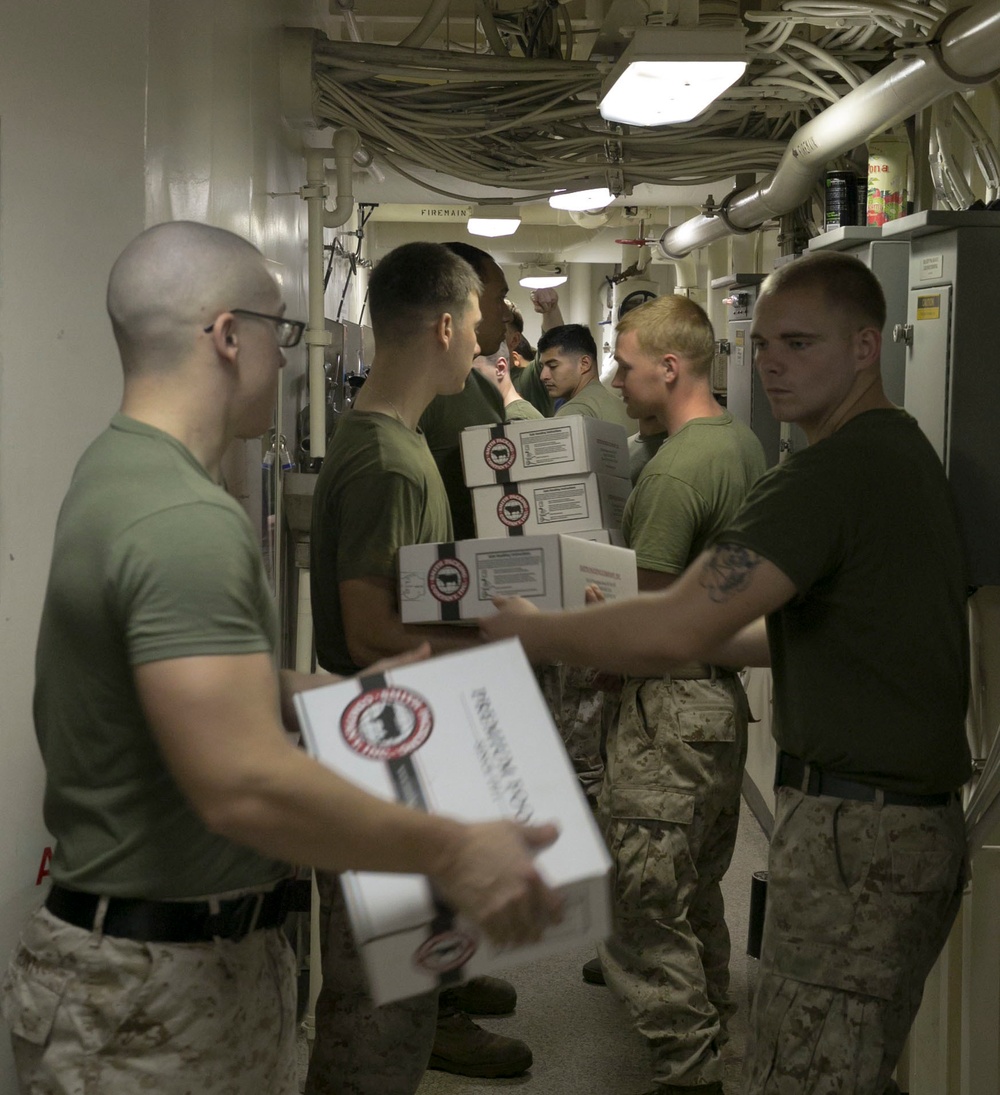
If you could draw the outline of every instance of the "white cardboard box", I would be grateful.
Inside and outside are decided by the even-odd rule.
[[[454,622],[495,615],[492,596],[524,596],[542,610],[584,607],[586,585],[597,584],[608,601],[638,593],[635,552],[612,543],[615,531],[593,530],[577,534],[467,540],[450,543],[403,546],[398,555],[400,612],[403,623]]]
[[[485,425],[465,428],[460,436],[465,482],[469,487],[593,472],[629,479],[627,434],[623,426],[598,419],[576,415],[544,420],[524,420],[493,426]]]
[[[304,740],[311,755],[346,778],[385,799],[470,821],[508,817],[535,823],[554,821],[560,829],[559,839],[536,858],[540,873],[565,899],[565,919],[548,930],[539,942],[514,949],[494,947],[473,925],[451,915],[435,898],[425,876],[359,872],[344,873],[342,883],[351,922],[376,1004],[401,999],[502,967],[527,962],[605,938],[610,929],[609,855],[519,642],[509,640],[391,670],[388,674],[340,682],[298,694],[295,701]]]
[[[589,473],[578,475],[476,487],[471,491],[477,533],[479,537],[517,536],[559,532],[569,533],[600,528],[613,530],[620,528],[625,505],[632,488],[629,479]]]

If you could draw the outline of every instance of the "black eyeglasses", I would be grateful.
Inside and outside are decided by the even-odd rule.
[[[301,321],[292,320],[279,316],[260,313],[244,309],[233,308],[227,310],[234,314],[243,315],[270,321],[275,325],[275,330],[278,346],[283,349],[295,347],[300,341],[305,329],[306,324]],[[203,329],[205,333],[211,332],[216,322],[215,321]]]

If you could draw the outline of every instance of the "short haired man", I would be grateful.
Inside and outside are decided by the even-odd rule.
[[[244,511],[218,484],[223,454],[235,438],[258,438],[271,422],[284,349],[296,345],[304,325],[285,318],[281,293],[257,249],[227,231],[184,221],[150,227],[127,246],[112,268],[106,300],[125,375],[121,410],[80,459],[59,516],[38,644],[34,721],[46,768],[45,821],[55,838],[50,895],[27,925],[4,980],[3,1001],[22,1090],[131,1095],[146,1088],[170,1095],[231,1089],[295,1095],[295,963],[280,929],[288,864],[429,873],[456,906],[464,906],[500,938],[531,937],[545,917],[525,922],[543,890],[530,861],[539,834],[513,827],[460,826],[365,794],[290,745],[283,726],[294,727],[291,693],[330,680],[276,670],[277,623],[256,537]],[[481,877],[486,845],[494,880]],[[498,894],[507,890],[506,911],[496,916]]]
[[[409,650],[423,639],[437,652],[474,646],[480,639],[466,627],[403,625],[395,593],[396,559],[400,546],[453,540],[449,500],[435,461],[417,426],[432,400],[464,392],[476,350],[482,283],[469,264],[452,250],[438,244],[412,243],[393,250],[377,264],[369,282],[369,303],[376,343],[375,360],[350,412],[341,421],[328,450],[315,488],[311,542],[311,591],[318,662],[331,672],[351,672],[376,658]],[[524,1071],[532,1062],[525,1043],[484,1032],[459,1011],[454,989],[443,995],[441,1024],[435,994],[374,1009],[368,997],[335,874],[317,875],[322,900],[325,979],[316,1010],[317,1036],[306,1089],[311,1095],[332,1095],[349,1078],[353,1091],[381,1095],[412,1095],[428,1062],[455,1072],[478,1066],[480,1074],[509,1075]],[[513,997],[513,988],[495,978],[490,984]]]
[[[696,657],[720,664],[772,664],[774,678],[774,732],[779,748],[767,909],[744,1084],[746,1095],[849,1089],[859,1095],[881,1095],[898,1089],[890,1079],[920,1000],[924,981],[946,939],[961,901],[965,858],[964,818],[957,793],[972,767],[964,727],[968,690],[965,565],[948,485],[940,460],[914,420],[886,399],[879,372],[885,297],[872,271],[851,256],[830,252],[786,264],[764,281],[750,329],[756,366],[777,419],[800,424],[810,444],[763,475],[742,510],[673,584],[661,594],[565,614],[531,615],[520,601],[482,626],[493,637],[518,632],[531,657],[552,656],[620,671],[655,673]]]
[[[444,482],[452,518],[455,539],[475,538],[475,524],[471,493],[465,484],[459,441],[462,430],[469,426],[502,423],[505,419],[503,401],[495,385],[477,371],[470,369],[464,388],[455,393],[438,395],[428,406],[422,415],[419,424]],[[503,340],[507,313],[506,293],[508,288],[503,270],[486,251],[463,242],[451,242],[443,245],[467,262],[479,276],[482,286],[479,299],[482,316],[478,332],[479,353],[494,354]]]
[[[566,324],[546,330],[538,341],[538,356],[541,379],[554,401],[561,401],[555,416],[583,415],[619,424],[631,435],[637,429],[620,398],[601,384],[599,376],[599,360],[595,342],[589,328],[581,324]]]
[[[614,933],[599,951],[606,981],[625,1002],[650,1049],[656,1091],[721,1092],[722,1068],[720,1050],[726,1039],[726,1022],[735,1009],[728,995],[729,940],[720,885],[735,847],[747,736],[747,702],[734,670],[700,661],[672,668],[669,675],[628,679],[607,745],[607,765],[597,811],[615,858]],[[668,437],[641,473],[624,511],[623,535],[636,554],[640,592],[665,589],[738,512],[750,488],[766,467],[763,449],[753,432],[718,404],[711,391],[710,372],[715,350],[714,333],[705,311],[684,296],[662,296],[627,313],[617,325],[615,385],[633,419],[652,420]]]
[[[506,421],[531,420],[539,420],[545,418],[532,404],[520,396],[510,380],[509,353],[506,342],[502,342],[498,350],[490,355],[478,355],[473,362],[473,367],[497,387],[503,399]]]

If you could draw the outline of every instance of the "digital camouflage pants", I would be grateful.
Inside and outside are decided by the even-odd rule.
[[[355,945],[337,874],[316,872],[320,898],[320,928],[323,983],[316,1005],[315,1024],[316,1036],[309,1067],[306,1095],[414,1095],[429,1062],[437,1021],[437,992],[377,1007],[368,994],[362,962]]]
[[[256,931],[237,942],[219,941],[202,944],[153,944],[108,937],[66,924],[43,908],[32,916],[13,955],[2,985],[3,1016],[11,1030],[15,1064],[22,1095],[191,1095],[297,1095],[296,1071],[295,972],[292,951],[280,930]]]
[[[651,680],[626,682],[617,723],[608,740],[605,780],[598,811],[613,860],[613,935],[599,950],[607,983],[623,999],[650,1050],[655,1083],[689,1086],[721,1081],[726,1022],[735,1009],[728,996],[730,944],[720,884],[732,858],[738,825],[741,784],[747,744],[747,703],[739,679],[730,677],[714,680]]]
[[[774,830],[770,849],[767,905],[758,982],[752,1020],[752,1043],[745,1058],[744,1091],[749,1095],[877,1095],[897,1090],[890,1080],[920,1002],[924,982],[946,940],[959,906],[965,879],[965,829],[959,800],[946,807],[902,807],[815,796],[784,787],[778,789]]]

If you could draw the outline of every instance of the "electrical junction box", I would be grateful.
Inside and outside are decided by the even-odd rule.
[[[374,1002],[378,1005],[459,983],[465,979],[596,943],[610,933],[609,855],[530,666],[517,640],[508,640],[299,693],[295,699],[303,740],[310,754],[343,777],[380,798],[470,822],[510,818],[530,823],[555,822],[560,837],[534,859],[540,874],[565,900],[563,921],[547,929],[540,941],[517,948],[498,948],[483,937],[476,926],[456,916],[433,891],[426,876],[348,871],[340,876],[347,908]]]
[[[952,488],[969,561],[971,585],[1000,585],[1000,392],[996,364],[996,326],[1000,310],[1000,213],[985,211],[925,211],[884,224],[882,237],[910,242],[907,320],[893,333],[905,349],[904,408],[915,417],[941,457]]]
[[[630,479],[592,473],[475,487],[471,489],[476,530],[479,537],[517,537],[548,533],[587,531],[593,529],[620,529],[626,502],[632,488]]]
[[[494,615],[493,596],[522,596],[544,611],[585,606],[587,585],[597,585],[608,601],[638,593],[635,553],[620,544],[621,533],[613,530],[594,530],[571,535],[548,535],[507,538],[465,540],[449,543],[404,546],[398,552],[400,614],[403,623],[461,622]]]
[[[463,430],[460,439],[465,484],[470,487],[592,472],[624,478],[629,478],[628,439],[623,426],[596,418],[577,415],[543,420],[521,420],[498,425],[471,426]]]

